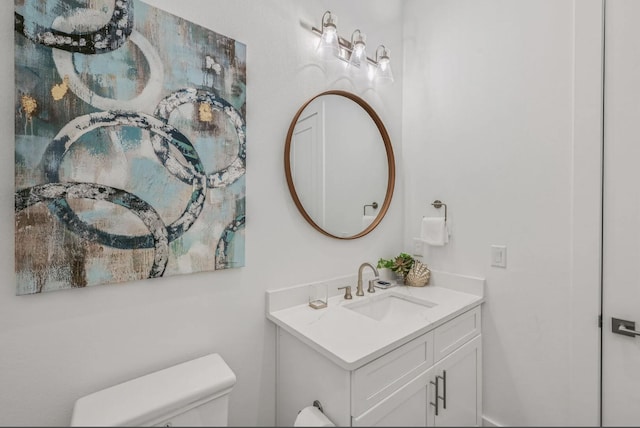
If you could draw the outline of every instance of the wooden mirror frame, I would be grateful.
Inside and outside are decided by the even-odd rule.
[[[366,235],[376,228],[384,217],[390,205],[394,190],[395,182],[395,159],[389,135],[382,121],[375,111],[368,103],[358,96],[349,92],[338,90],[329,90],[321,93],[310,99],[299,108],[292,121],[288,130],[284,151],[284,160],[286,179],[291,196],[297,208],[306,221],[314,228],[318,231],[327,236],[338,239],[345,240],[357,239]],[[311,102],[324,95],[335,95],[345,97],[356,103],[366,111],[374,122],[382,138],[384,144],[387,157],[388,174],[387,187],[384,201],[378,214],[372,223],[364,230],[352,236],[344,237],[339,237],[328,232],[315,223],[314,221],[305,210],[296,192],[291,172],[290,152],[294,129],[302,113]]]

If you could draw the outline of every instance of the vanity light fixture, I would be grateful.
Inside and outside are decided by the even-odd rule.
[[[389,54],[390,56],[390,50],[383,45],[379,45],[376,51],[377,73],[376,74],[378,79],[391,84],[394,80],[391,68]]]
[[[348,63],[350,70],[355,72],[359,71],[363,74],[368,75],[372,79],[376,78],[382,83],[393,83],[393,77],[390,63],[389,50],[383,45],[379,45],[375,53],[375,59],[369,58],[366,54],[366,35],[357,29],[352,33],[350,42],[337,34],[337,17],[328,10],[323,15],[321,29],[312,26],[312,32],[321,37],[317,49],[325,59],[338,58]]]
[[[366,71],[367,66],[368,68],[366,53],[366,35],[357,29],[352,33],[351,40],[351,45],[353,48],[351,54],[349,58],[349,63],[351,67],[355,67]]]
[[[322,18],[322,30],[317,30],[314,26],[313,30],[320,35],[320,40],[317,47],[317,51],[322,55],[329,58],[340,54],[339,39],[337,32],[337,16],[332,15],[330,11],[326,11]]]

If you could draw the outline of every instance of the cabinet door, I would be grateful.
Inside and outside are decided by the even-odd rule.
[[[430,425],[439,426],[481,426],[482,389],[481,378],[481,336],[478,336],[442,360],[433,367],[432,382],[438,382],[438,394],[440,398],[436,399],[436,386],[430,383],[428,387],[430,391],[431,402],[437,402],[437,416],[435,405],[429,405],[429,419]]]
[[[383,400],[368,411],[358,417],[352,417],[352,426],[413,426],[426,427],[428,414],[427,409],[427,404],[429,401],[429,390],[426,386],[428,379],[433,377],[433,369],[429,369]]]

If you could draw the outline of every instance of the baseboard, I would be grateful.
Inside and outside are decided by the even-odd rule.
[[[483,416],[482,419],[482,426],[485,427],[500,427],[503,426],[490,419],[485,416]]]

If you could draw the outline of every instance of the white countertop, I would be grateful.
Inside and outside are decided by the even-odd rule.
[[[422,287],[397,286],[384,290],[376,289],[376,293],[367,294],[365,289],[365,296],[358,297],[352,289],[353,300],[345,300],[342,294],[330,297],[327,309],[313,309],[306,303],[298,304],[283,308],[267,304],[267,318],[346,370],[354,370],[407,342],[433,329],[460,314],[482,303],[484,280],[479,278],[463,277],[463,281],[458,281],[453,274],[442,273],[435,275],[438,279],[434,284]],[[378,298],[387,293],[401,294],[437,304],[409,322],[377,321],[343,306],[364,300]],[[480,281],[480,286],[471,286],[474,293],[468,292],[470,288],[458,285],[470,280]]]

